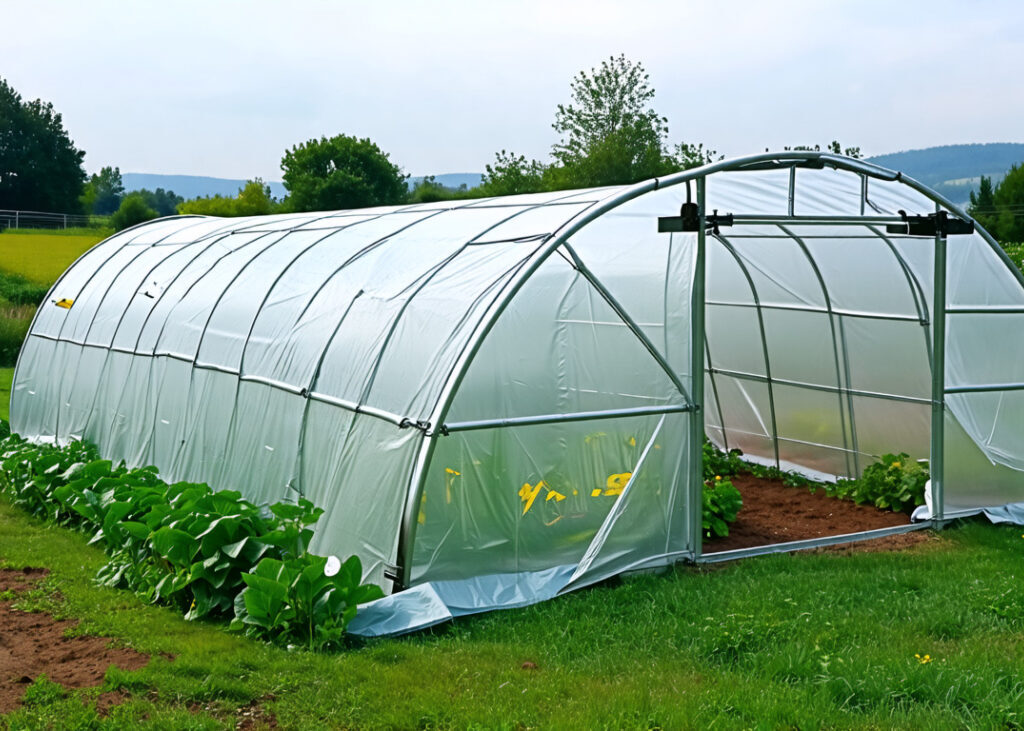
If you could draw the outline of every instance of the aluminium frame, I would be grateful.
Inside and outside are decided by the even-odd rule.
[[[699,267],[694,268],[694,289],[703,288],[705,277],[705,201],[703,195],[707,177],[718,172],[750,170],[790,169],[789,216],[734,216],[734,221],[752,225],[843,225],[872,226],[903,221],[891,216],[864,216],[867,207],[869,179],[902,183],[935,203],[937,211],[943,208],[966,220],[974,220],[949,200],[909,176],[866,162],[828,153],[801,151],[781,153],[766,153],[710,163],[700,167],[632,185],[582,211],[552,234],[528,262],[507,282],[476,327],[456,361],[431,412],[430,423],[435,425],[434,431],[423,436],[411,473],[396,548],[397,574],[396,589],[410,585],[417,522],[413,520],[422,495],[438,435],[443,433],[444,420],[465,376],[484,340],[518,291],[547,258],[560,249],[578,231],[607,212],[645,194],[666,187],[697,181],[700,218],[697,247]],[[796,169],[803,167],[814,169],[829,168],[851,172],[861,177],[861,215],[843,217],[793,216]],[[700,328],[691,330],[691,364],[701,361],[701,369],[692,373],[691,454],[689,497],[691,549],[663,555],[661,559],[702,561],[699,513],[692,508],[704,482],[700,452],[704,435],[703,360],[708,347],[704,327],[704,302],[691,309],[691,326],[699,320]],[[941,310],[942,333],[937,343],[944,348],[946,296],[933,291],[931,350],[933,427],[930,464],[941,464],[944,457],[945,358],[935,358],[936,324]],[[779,550],[792,550],[877,537],[873,531],[807,541]],[[1013,266],[1005,252],[983,228],[977,225],[976,230],[1024,288],[1024,275]],[[890,241],[886,240],[904,272],[912,291],[920,285]],[[933,484],[933,499],[939,516],[944,514],[941,467],[936,491]],[[728,558],[739,558],[765,551],[744,548],[729,554]],[[915,292],[914,298],[923,325],[929,323]],[[940,523],[934,519],[914,526],[926,527]],[[660,557],[655,556],[643,563],[655,564]],[[941,264],[945,278],[944,245]],[[944,393],[937,397],[935,383]]]

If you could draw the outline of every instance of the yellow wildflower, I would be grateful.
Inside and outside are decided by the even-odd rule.
[[[722,479],[723,478],[719,475],[716,475],[715,478],[716,481],[721,481]]]
[[[929,654],[922,655],[918,654],[915,654],[915,658],[917,659],[920,664],[926,664],[932,662],[933,660]]]

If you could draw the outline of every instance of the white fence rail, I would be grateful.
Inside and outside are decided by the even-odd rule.
[[[110,217],[88,215],[0,209],[0,230],[8,228],[35,228],[62,229],[84,227],[92,227],[108,225]]]

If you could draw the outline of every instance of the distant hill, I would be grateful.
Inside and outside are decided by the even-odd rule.
[[[992,177],[994,184],[1001,179],[1012,165],[1024,162],[1024,143],[990,143],[950,145],[898,152],[866,158],[868,161],[894,170],[900,171],[929,186],[955,203],[968,204],[970,191],[977,190],[981,175]]]
[[[245,180],[228,179],[200,176],[123,173],[122,178],[125,190],[130,192],[144,188],[151,190],[159,188],[172,191],[186,199],[202,196],[220,195],[234,197],[245,184]],[[268,182],[273,197],[282,198],[287,194],[282,182]]]

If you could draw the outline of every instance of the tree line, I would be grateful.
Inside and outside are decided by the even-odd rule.
[[[968,213],[1001,243],[1024,243],[1024,165],[1013,165],[1001,182],[994,186],[990,177],[982,175],[977,193],[971,192]]]

